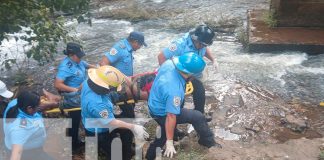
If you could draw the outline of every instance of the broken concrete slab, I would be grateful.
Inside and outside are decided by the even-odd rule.
[[[264,18],[264,14],[270,11],[267,10],[248,10],[248,48],[249,52],[265,52],[288,51],[296,51],[305,52],[311,54],[317,54],[324,53],[324,28],[313,28],[291,27],[270,27],[265,23]]]

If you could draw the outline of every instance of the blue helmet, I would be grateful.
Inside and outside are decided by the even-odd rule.
[[[199,56],[195,53],[191,52],[187,53],[186,53],[180,56],[174,57],[172,60],[176,68],[181,71],[187,74],[194,74],[199,73],[203,71],[206,65],[205,61]]]

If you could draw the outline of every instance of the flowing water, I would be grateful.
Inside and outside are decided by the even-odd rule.
[[[218,86],[218,79],[237,80],[242,81],[265,89],[275,93],[287,99],[298,98],[302,100],[316,104],[324,99],[324,55],[308,55],[304,53],[297,52],[261,53],[255,54],[247,53],[233,35],[224,35],[218,33],[219,36],[212,46],[210,47],[219,65],[219,73],[217,75],[209,65],[209,86]],[[135,24],[127,21],[107,19],[93,19],[91,27],[86,24],[77,24],[77,22],[69,22],[66,26],[73,26],[77,29],[70,33],[83,41],[84,47],[87,52],[86,59],[93,63],[97,63],[106,51],[110,49],[114,43],[122,38],[126,37],[129,32],[135,30],[142,31],[145,35],[146,40],[149,46],[139,50],[134,54],[135,58],[135,72],[138,73],[154,70],[158,66],[157,59],[157,55],[162,48],[167,47],[171,40],[181,37],[184,33],[165,28],[164,20],[151,20],[139,22]],[[172,10],[178,8],[186,8],[193,10],[192,16],[203,13],[210,12],[229,17],[238,17],[244,21],[246,18],[246,10],[254,8],[268,8],[269,5],[267,0],[229,0],[187,1],[151,0],[140,0],[139,3],[168,10]],[[1,50],[2,55],[12,48],[11,45],[16,45],[14,40],[10,42],[3,43]],[[60,46],[57,53],[61,53],[64,48]],[[18,49],[17,54],[22,53]],[[61,54],[57,57],[64,57]],[[23,44],[23,42],[17,42]]]
[[[207,68],[208,72],[207,89],[208,87],[207,95],[217,95],[220,101],[223,95],[228,91],[233,82],[242,82],[251,86],[265,90],[281,97],[289,102],[294,99],[298,99],[302,102],[315,105],[324,100],[324,54],[316,55],[309,55],[299,52],[286,52],[264,53],[253,54],[246,52],[233,34],[217,33],[218,37],[210,47],[219,65],[219,73],[216,73],[209,62]],[[116,42],[122,38],[127,37],[129,32],[136,30],[144,33],[148,47],[136,51],[134,55],[135,59],[134,64],[136,73],[151,71],[158,67],[157,56],[161,49],[168,46],[172,40],[183,36],[185,32],[181,32],[167,28],[164,19],[142,21],[137,23],[133,23],[124,20],[102,19],[97,19],[93,18],[91,27],[86,24],[79,24],[75,21],[67,22],[66,27],[75,27],[75,31],[69,33],[81,40],[87,55],[85,59],[91,63],[97,63],[101,58],[112,46]],[[165,8],[165,10],[171,10],[179,8],[187,8],[193,17],[203,13],[212,12],[227,17],[238,17],[243,20],[246,20],[246,10],[254,8],[268,8],[269,4],[269,0],[180,0],[176,1],[168,0],[137,0],[141,4],[159,8]],[[22,53],[24,48],[25,42],[18,40],[10,39],[9,43],[4,41],[0,47],[0,63],[4,61],[3,55],[10,54],[9,58],[13,58],[18,57],[23,59]],[[36,71],[40,75],[50,77],[43,81],[42,87],[46,86],[51,87],[54,73],[57,63],[65,55],[61,54],[65,47],[61,45],[58,48],[58,54],[56,62],[45,66],[40,71]],[[239,135],[233,134],[228,130],[223,128],[215,128],[215,132],[216,136],[226,139],[233,140],[241,139]],[[36,65],[30,65],[30,69],[37,70]],[[7,77],[3,71],[0,76],[2,78]]]
[[[221,76],[227,79],[243,81],[268,90],[278,94],[288,100],[292,98],[300,98],[301,100],[313,103],[317,103],[324,99],[324,80],[323,76],[324,72],[324,55],[317,55],[311,56],[304,53],[296,52],[266,53],[253,54],[245,52],[241,44],[234,41],[217,41],[210,47],[219,65],[219,73],[217,75],[210,66],[208,66],[209,74],[209,79],[214,79],[214,81],[209,81],[209,86],[218,86],[217,79]],[[94,20],[93,26],[91,27],[81,25],[76,28],[81,39],[84,40],[88,53],[88,59],[93,63],[98,62],[105,52],[110,49],[114,42],[127,35],[132,30],[140,30],[144,32],[146,40],[149,45],[147,48],[143,48],[139,50],[134,54],[135,60],[135,72],[139,73],[153,70],[158,67],[157,56],[161,49],[169,44],[171,40],[182,36],[184,33],[176,33],[161,29],[148,29],[144,30],[127,22],[110,20]]]

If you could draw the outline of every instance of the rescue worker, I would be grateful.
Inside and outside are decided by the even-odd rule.
[[[38,160],[50,160],[52,159],[47,153],[43,151],[43,146],[46,139],[46,133],[42,116],[39,112],[40,100],[40,96],[34,93],[24,91],[19,94],[17,99],[12,100],[8,105],[4,113],[4,119],[3,123],[5,138],[5,145],[7,149],[11,152],[11,160],[29,159]],[[10,95],[12,93],[6,92]]]
[[[9,100],[13,95],[13,93],[7,89],[5,82],[4,84],[0,79],[0,118],[1,118],[4,116],[2,115],[4,110],[8,104]]]
[[[121,40],[115,44],[113,46],[109,52],[106,52],[99,64],[102,66],[105,65],[110,65],[116,68],[121,71],[121,72],[127,76],[133,76],[133,52],[137,51],[139,49],[143,46],[148,46],[145,42],[143,33],[135,31],[132,31],[127,38]],[[121,114],[116,117],[125,118],[134,118],[135,116],[134,109],[135,105],[133,104],[124,104],[126,105],[121,105],[119,106],[122,112]]]
[[[55,80],[54,85],[55,87],[63,98],[63,108],[72,108],[80,106],[80,90],[82,87],[82,82],[86,80],[87,76],[86,69],[96,67],[93,65],[89,64],[81,59],[85,54],[83,50],[81,45],[71,42],[67,44],[66,50],[63,52],[67,57],[62,60],[58,67],[58,71]],[[69,115],[72,119],[72,127],[69,131],[69,136],[72,136],[72,149],[74,151],[84,144],[84,143],[79,140],[79,128],[81,117],[81,111],[74,111],[69,113]]]
[[[187,33],[181,38],[172,42],[168,48],[164,48],[158,56],[158,61],[161,66],[166,60],[171,58],[174,56],[179,56],[185,53],[192,52],[196,54],[201,57],[207,57],[213,64],[217,71],[218,66],[217,62],[213,58],[211,51],[207,46],[212,45],[215,34],[211,28],[206,25],[199,25],[193,30]],[[192,94],[194,103],[195,109],[204,114],[205,98],[205,89],[202,82],[198,79],[203,75],[200,73],[195,74],[195,78],[191,80],[194,89]]]
[[[115,68],[111,66],[102,66],[96,69],[88,69],[88,80],[83,83],[81,94],[81,100],[82,122],[85,127],[87,136],[94,136],[96,133],[98,137],[99,147],[104,151],[110,160],[111,143],[114,137],[117,137],[117,132],[120,136],[122,143],[123,159],[131,159],[131,146],[130,141],[133,138],[126,135],[132,134],[130,130],[133,130],[134,133],[138,138],[143,139],[147,138],[149,136],[144,127],[139,125],[124,122],[115,118],[113,112],[113,105],[110,98],[109,93],[112,92],[119,91],[121,88],[121,84],[125,82],[126,76],[119,71]],[[90,127],[86,125],[86,119],[90,119],[89,118],[98,120],[98,122],[93,122],[105,127],[101,128],[97,126]],[[108,127],[125,128],[129,130],[121,129],[116,129],[112,131],[109,131]]]
[[[191,52],[182,55],[174,57],[170,60],[165,61],[160,68],[152,86],[148,102],[149,110],[151,115],[161,128],[161,137],[154,140],[150,145],[147,152],[146,157],[149,160],[155,159],[156,155],[156,148],[158,147],[162,148],[166,144],[164,155],[172,158],[176,152],[173,144],[174,132],[177,124],[181,124],[188,123],[192,124],[199,136],[199,140],[198,143],[204,146],[209,147],[217,146],[222,147],[217,143],[215,142],[213,133],[208,126],[204,116],[200,111],[187,109],[182,107],[184,104],[186,82],[195,74],[200,73],[206,65],[203,59],[196,53]]]
[[[3,118],[3,114],[9,102],[9,100],[12,96],[13,98],[13,93],[7,89],[5,82],[4,84],[0,79],[0,118]],[[0,125],[0,134],[3,134],[3,127],[1,122]],[[0,139],[0,144],[3,144],[3,138]]]

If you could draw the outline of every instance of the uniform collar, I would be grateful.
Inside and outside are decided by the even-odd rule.
[[[79,63],[77,63],[74,61],[69,57],[67,57],[68,61],[69,61],[73,64],[75,65],[79,65]]]
[[[17,118],[35,118],[35,116],[36,112],[34,115],[30,115],[24,112],[20,109],[18,109],[18,113]]]
[[[196,49],[196,48],[192,39],[189,33],[186,33],[186,42],[189,47],[194,50],[200,51],[202,49]]]
[[[186,82],[186,80],[180,73],[176,68],[174,65],[174,70],[178,76],[179,80],[183,83],[185,84]]]
[[[131,45],[127,39],[124,39],[123,41],[128,51],[131,52],[133,51],[133,49]]]

